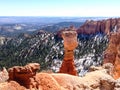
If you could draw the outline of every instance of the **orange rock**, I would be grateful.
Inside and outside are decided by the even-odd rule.
[[[111,19],[101,20],[98,21],[88,20],[81,26],[76,30],[78,34],[87,34],[88,35],[97,33],[101,33],[101,32],[105,34],[109,35],[111,31],[115,28],[117,29],[114,31],[118,30],[116,31],[120,32],[120,18],[115,18],[113,19],[112,17]],[[65,29],[61,29],[63,30],[59,30],[56,34],[56,37],[57,35],[60,39],[62,37],[61,34],[64,30],[65,32]]]
[[[104,31],[106,35],[107,33],[109,35],[111,29],[110,26],[111,24],[110,19],[108,20],[106,20],[105,25],[105,31]]]
[[[114,66],[114,71],[113,76],[116,80],[117,79],[120,77],[120,33],[118,32],[116,33],[111,33],[110,38],[109,44],[108,47],[105,52],[104,59],[104,63],[112,63]]]
[[[97,24],[98,25],[99,25],[97,21],[91,21],[93,20],[89,21],[88,20],[77,30],[78,34],[94,34],[96,32],[96,28],[98,28]]]
[[[36,74],[36,71],[40,69],[40,65],[37,63],[31,63],[29,64],[28,64],[25,66],[24,67],[20,66],[15,66],[12,68],[11,68],[8,70],[9,74],[9,80],[13,80],[16,81],[21,85],[26,86],[24,87],[29,88],[33,85],[31,85],[32,79],[34,82],[33,78]]]
[[[38,85],[36,86],[38,86],[40,90],[113,90],[114,88],[115,81],[114,80],[111,76],[106,73],[106,69],[103,69],[102,67],[102,69],[87,73],[84,77],[80,77],[66,74],[59,74],[61,73],[56,74],[40,73],[36,74],[35,78],[37,82]]]
[[[77,72],[74,65],[74,54],[73,50],[77,47],[78,44],[77,39],[77,33],[72,26],[71,28],[67,30],[62,32],[62,36],[64,41],[64,46],[65,52],[63,61],[59,72],[62,73],[67,73],[73,75],[77,75]]]
[[[27,89],[16,82],[14,81],[9,81],[11,82],[0,83],[0,90],[27,90]]]
[[[26,88],[26,85],[23,85],[22,87],[20,82],[19,83],[17,83],[19,79],[20,80],[20,78],[19,77],[16,77],[16,79],[14,80],[14,81],[11,80],[11,81],[8,82],[0,83],[0,90],[114,90],[115,89],[115,90],[119,90],[119,87],[118,87],[119,86],[119,83],[120,81],[115,80],[110,75],[112,68],[113,67],[112,64],[104,64],[104,66],[103,67],[92,67],[92,71],[91,72],[89,72],[84,77],[78,77],[78,76],[68,75],[68,74],[61,74],[61,73],[57,73],[56,75],[55,73],[38,73],[33,76],[33,77],[28,77],[29,80],[30,80],[30,83],[29,83],[31,86],[27,88]],[[34,64],[32,64],[29,66],[29,65],[27,65],[22,68],[23,69],[23,68],[27,68],[29,66],[29,69],[32,68],[34,66],[34,69],[38,69],[39,65],[36,64],[37,65],[37,68],[35,68]],[[20,69],[22,66],[21,67],[20,66],[17,66],[20,67],[19,69],[16,70],[19,72],[19,74],[23,74],[23,72],[20,72]],[[30,69],[34,71],[33,69]],[[32,67],[30,67],[32,65]],[[17,80],[17,82],[15,80]],[[24,71],[24,70],[21,70]],[[15,71],[12,71],[15,72]],[[27,75],[24,75],[27,76]],[[28,70],[28,71],[30,71]],[[25,73],[26,74],[26,72]],[[27,67],[26,66],[27,66]],[[14,67],[15,68],[15,67]],[[12,69],[12,68],[11,68]],[[11,72],[10,72],[11,73]],[[15,73],[14,73],[15,74]],[[29,74],[29,73],[28,73]],[[23,77],[24,78],[24,77]],[[26,82],[26,81],[25,81]],[[25,87],[24,87],[25,86]]]
[[[37,85],[37,89],[44,90],[62,90],[60,86],[56,80],[50,75],[52,74],[44,73],[38,73],[37,75],[36,73],[35,80],[37,82],[36,87]]]
[[[120,18],[116,18],[114,19],[101,20],[99,21],[88,20],[81,26],[79,26],[81,27],[77,29],[78,34],[94,34],[98,32],[101,32],[109,35],[111,31],[112,30],[113,30],[115,26],[117,26],[117,30],[120,31]]]
[[[65,73],[73,75],[77,75],[77,72],[74,65],[74,61],[72,60],[63,60],[61,67],[59,72],[61,73]]]
[[[117,47],[117,54],[116,55],[114,67],[115,67],[114,72],[114,78],[116,79],[120,78],[120,43]]]

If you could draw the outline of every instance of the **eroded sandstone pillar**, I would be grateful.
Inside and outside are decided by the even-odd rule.
[[[74,49],[78,46],[77,37],[77,33],[72,26],[71,28],[70,28],[67,30],[62,32],[62,37],[64,41],[64,58],[59,72],[61,73],[65,73],[73,75],[77,75],[77,72],[74,65]]]

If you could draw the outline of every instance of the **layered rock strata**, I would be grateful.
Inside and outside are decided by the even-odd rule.
[[[65,48],[64,53],[64,58],[59,72],[61,73],[65,73],[73,75],[77,75],[77,72],[74,65],[74,50],[77,46],[78,45],[77,38],[77,33],[72,26],[71,28],[67,30],[62,32],[62,37],[64,41],[64,50]]]
[[[120,31],[120,18],[111,19],[113,18],[109,19],[103,20],[98,21],[88,20],[81,26],[80,25],[80,29],[79,27],[77,31],[79,35],[80,34],[88,34],[88,35],[97,33],[101,32],[100,33],[108,34],[109,35],[111,31]]]

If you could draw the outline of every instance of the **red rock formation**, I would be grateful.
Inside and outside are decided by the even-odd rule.
[[[34,85],[31,85],[32,79],[34,82],[33,78],[36,74],[36,71],[40,69],[40,65],[37,63],[32,63],[28,64],[25,66],[24,67],[20,66],[15,66],[11,68],[8,70],[9,74],[9,80],[13,80],[16,81],[21,85],[25,86],[26,88],[30,88]]]
[[[87,21],[77,30],[78,34],[93,34],[97,31],[95,30],[99,27],[96,25],[100,24],[96,21]]]
[[[118,33],[111,33],[110,38],[109,44],[108,47],[105,52],[104,59],[104,63],[112,63],[114,66],[114,73],[113,77],[116,79],[120,77],[120,33],[116,32]]]
[[[77,75],[77,72],[74,65],[74,54],[73,50],[77,47],[78,44],[77,39],[77,34],[73,27],[71,27],[69,31],[69,28],[67,31],[63,31],[62,34],[62,35],[64,42],[64,46],[65,52],[63,61],[59,72],[62,73],[67,73],[73,75]]]
[[[101,32],[105,34],[109,35],[112,30],[116,27],[116,30],[120,32],[120,18],[115,18],[113,19],[100,20],[98,21],[88,20],[81,26],[77,29],[77,33],[80,34],[85,34],[89,35],[90,34],[94,34],[98,32]],[[60,39],[61,38],[61,34],[64,30],[65,32],[65,29],[61,29],[63,30],[59,30],[57,33],[57,35]]]
[[[23,67],[21,66],[16,67],[16,71],[15,68],[15,67],[10,69],[9,75],[14,75],[12,76],[14,80],[15,81],[12,81],[0,83],[0,90],[119,90],[120,88],[120,80],[114,80],[110,75],[113,67],[112,64],[108,63],[109,64],[104,64],[103,67],[96,67],[94,66],[90,68],[91,71],[87,73],[84,77],[80,77],[66,74],[62,74],[58,73],[57,74],[53,73],[39,73],[35,74],[31,77],[30,77],[27,75],[24,74],[30,74],[31,76],[31,73],[26,73],[29,72],[32,70],[32,72],[34,72],[39,68],[39,64],[29,64]],[[31,87],[26,88],[26,85],[21,86],[21,82],[18,82],[18,80],[21,80],[20,77],[20,75],[25,77],[21,77],[22,78],[26,77],[31,80],[29,81],[31,82],[26,82],[26,78],[24,81],[25,82],[32,85],[31,86]],[[16,75],[19,76],[19,77],[16,77]],[[15,74],[18,73],[20,74]],[[26,71],[27,70],[29,71]],[[15,73],[12,73],[13,72]],[[17,79],[14,79],[15,78]]]
[[[80,34],[95,34],[97,32],[102,32],[106,34],[109,34],[114,27],[117,26],[117,29],[120,29],[120,25],[119,21],[120,23],[120,18],[116,18],[114,19],[110,19],[98,21],[94,21],[90,20],[91,21],[86,21],[80,28],[79,27],[77,31],[79,35]]]
[[[119,21],[120,23],[120,18],[116,18],[114,19],[110,19],[98,21],[94,21],[90,20],[92,21],[86,21],[79,29],[78,27],[78,31],[77,29],[78,34],[95,34],[97,32],[102,32],[106,34],[109,34],[111,31],[112,30],[115,28],[115,25],[118,31],[120,29],[120,25]]]

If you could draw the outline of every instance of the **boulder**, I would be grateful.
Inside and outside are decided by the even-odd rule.
[[[40,65],[37,63],[29,63],[31,64],[26,64],[28,65],[21,67],[23,66],[15,66],[11,68],[8,70],[9,74],[9,80],[13,80],[16,81],[21,85],[25,86],[26,88],[30,88],[31,87],[31,83],[33,79],[33,78],[36,74],[37,70],[41,69],[40,68]]]

